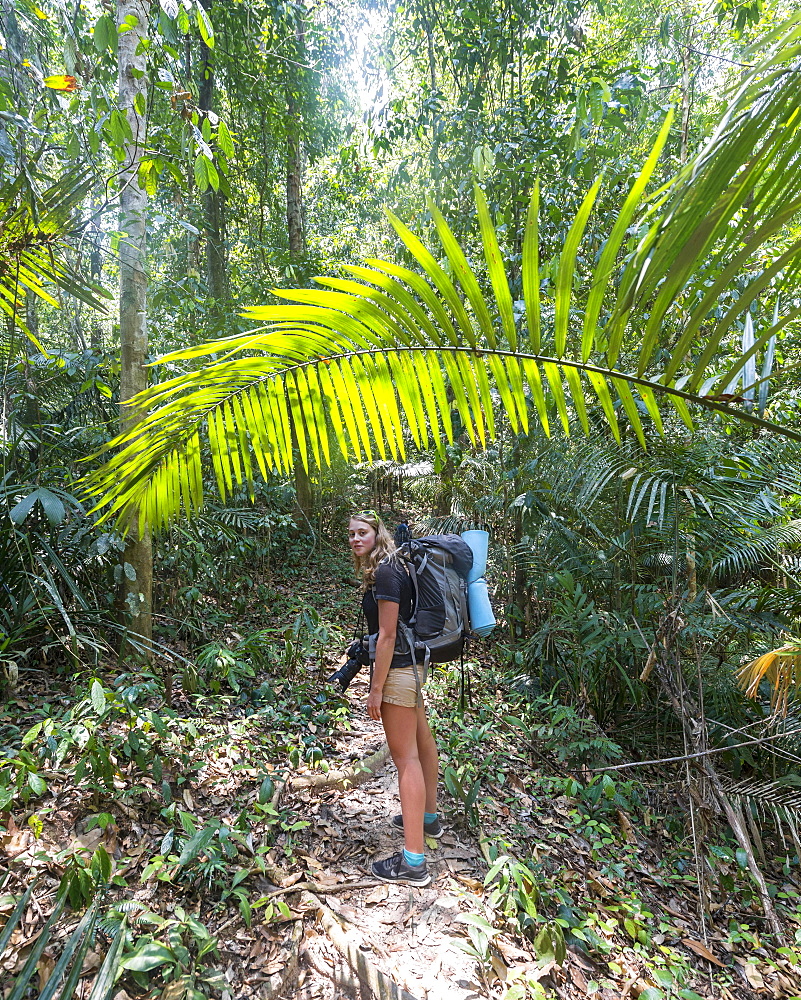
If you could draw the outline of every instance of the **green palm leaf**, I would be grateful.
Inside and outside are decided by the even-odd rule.
[[[21,200],[19,196],[19,182],[0,184],[0,311],[12,320],[12,329],[17,328],[40,352],[45,351],[22,320],[22,303],[25,295],[32,295],[56,307],[58,303],[47,287],[57,288],[96,308],[102,308],[101,299],[109,296],[101,288],[90,282],[68,263],[66,249],[68,241],[79,234],[84,223],[78,217],[81,204],[94,179],[86,176],[76,183],[74,176],[69,175],[41,193],[36,200]],[[14,349],[14,340],[2,323],[3,331],[0,335],[0,356]]]
[[[260,472],[292,467],[293,435],[304,466],[328,464],[334,444],[348,458],[404,458],[406,429],[417,443],[452,440],[451,410],[455,409],[470,440],[483,445],[494,435],[500,409],[516,430],[528,430],[531,403],[545,434],[551,433],[552,405],[566,434],[576,422],[589,433],[588,400],[594,399],[617,440],[624,420],[644,447],[650,433],[662,431],[662,412],[668,403],[690,427],[694,405],[800,440],[798,430],[773,424],[725,396],[726,380],[755,369],[756,358],[793,315],[789,311],[732,362],[726,355],[726,337],[771,280],[793,280],[801,269],[801,238],[772,253],[770,242],[801,206],[801,171],[770,167],[794,163],[801,147],[801,74],[796,71],[801,51],[799,17],[761,43],[762,62],[747,73],[708,144],[667,184],[649,198],[645,193],[670,125],[666,122],[639,176],[632,182],[590,281],[576,282],[583,238],[601,187],[600,178],[589,190],[565,240],[554,281],[553,322],[542,309],[537,241],[539,188],[535,185],[523,240],[522,280],[528,329],[517,326],[498,242],[482,192],[475,192],[488,279],[484,284],[437,207],[429,206],[442,251],[434,251],[390,212],[388,218],[419,270],[380,260],[345,269],[351,278],[321,278],[321,288],[276,293],[289,302],[250,309],[245,315],[262,325],[252,333],[175,352],[161,361],[197,366],[139,395],[144,420],[110,444],[113,455],[86,483],[107,511],[129,522],[141,507],[158,526],[203,504],[200,437],[207,437],[218,491],[224,496],[253,476],[250,449]],[[713,308],[724,293],[737,300],[719,320]],[[659,511],[665,499],[652,491],[637,502]],[[574,317],[583,309],[584,319],[577,330]]]

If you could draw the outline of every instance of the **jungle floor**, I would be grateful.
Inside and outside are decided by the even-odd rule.
[[[432,722],[451,781],[442,790],[443,838],[428,842],[427,859],[433,882],[423,889],[383,884],[370,877],[370,861],[401,849],[402,839],[387,823],[399,809],[394,766],[386,758],[381,727],[364,715],[365,677],[357,677],[326,740],[326,770],[310,763],[270,760],[266,750],[277,726],[275,706],[256,712],[240,700],[174,694],[174,716],[160,736],[158,773],[144,775],[134,760],[122,762],[124,721],[111,719],[103,739],[117,738],[111,789],[74,749],[84,738],[63,725],[46,737],[66,749],[41,770],[27,805],[0,812],[0,919],[8,917],[24,888],[34,883],[32,900],[0,960],[3,996],[35,950],[65,871],[89,872],[59,918],[36,964],[39,990],[44,989],[93,889],[91,859],[102,845],[113,865],[112,881],[102,906],[111,908],[85,955],[76,997],[86,1000],[123,914],[131,935],[113,1000],[278,997],[314,1000],[525,998],[640,1000],[801,996],[801,880],[794,850],[764,837],[763,867],[784,926],[783,946],[767,933],[760,902],[725,824],[695,809],[693,839],[683,770],[651,771],[626,791],[634,806],[605,795],[593,803],[566,779],[564,767],[539,749],[537,733],[516,730],[503,692],[489,683],[474,693],[474,708],[458,714],[459,670],[436,677],[429,695]],[[0,746],[6,759],[24,731],[59,703],[45,672],[31,672],[0,713]],[[115,703],[108,685],[90,692],[86,717]],[[455,777],[480,774],[473,801]]]

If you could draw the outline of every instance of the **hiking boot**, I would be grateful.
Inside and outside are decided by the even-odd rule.
[[[382,861],[372,862],[371,871],[374,876],[384,882],[391,883],[409,884],[421,887],[427,886],[431,881],[431,876],[427,869],[425,862],[418,867],[411,866],[405,861],[402,851]]]
[[[431,823],[424,823],[424,835],[437,839],[441,838],[444,831],[439,819],[439,816]],[[397,814],[391,818],[390,825],[394,828],[402,831],[404,827],[402,814]]]

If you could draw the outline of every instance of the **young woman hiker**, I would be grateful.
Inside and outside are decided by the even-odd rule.
[[[395,652],[398,619],[409,622],[413,605],[413,588],[407,572],[397,556],[394,541],[375,511],[363,511],[352,516],[349,523],[349,543],[357,573],[361,575],[364,592],[362,602],[369,634],[377,636],[367,707],[368,716],[382,722],[391,756],[398,772],[401,813],[390,820],[392,826],[404,832],[404,851],[371,865],[372,875],[386,882],[426,886],[431,880],[424,857],[424,836],[441,837],[442,830],[437,811],[438,754],[426,717],[421,688],[425,680],[423,665],[414,666],[410,652]]]

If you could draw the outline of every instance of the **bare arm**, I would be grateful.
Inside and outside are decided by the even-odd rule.
[[[399,612],[399,604],[392,601],[378,600],[379,626],[378,638],[376,645],[376,655],[370,690],[367,701],[367,710],[370,717],[376,720],[381,719],[381,704],[383,687],[389,672],[394,652]]]

